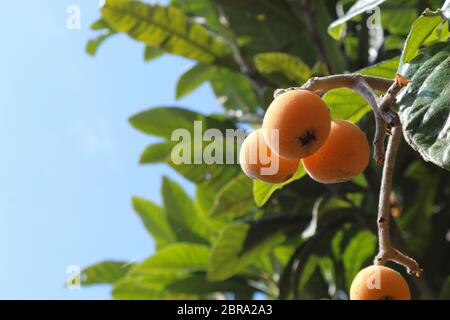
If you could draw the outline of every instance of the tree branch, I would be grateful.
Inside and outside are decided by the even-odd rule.
[[[386,160],[384,164],[380,192],[377,223],[378,223],[378,229],[379,251],[374,261],[374,264],[383,265],[388,261],[393,261],[406,267],[409,274],[415,273],[417,277],[421,275],[422,270],[416,261],[398,250],[392,247],[389,230],[390,210],[390,205],[389,200],[392,187],[392,178],[394,171],[396,157],[402,134],[402,130],[400,126],[392,127],[392,134],[389,139],[386,156]]]

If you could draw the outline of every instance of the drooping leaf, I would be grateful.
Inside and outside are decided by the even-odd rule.
[[[116,34],[114,31],[108,31],[94,39],[89,40],[86,46],[86,51],[89,55],[94,56],[95,56],[100,45],[107,39]]]
[[[101,284],[112,284],[126,276],[130,269],[134,264],[129,262],[109,261],[104,261],[88,267],[81,271],[81,284],[85,286]]]
[[[137,212],[146,228],[156,242],[158,248],[175,241],[175,237],[168,223],[166,215],[164,209],[158,206],[150,201],[137,197],[133,197],[132,201],[134,209]]]
[[[405,77],[411,80],[410,84],[403,90],[397,98],[400,119],[402,124],[406,141],[425,159],[445,169],[450,170],[450,75],[450,41],[439,43],[428,48],[420,55],[403,68],[402,72]]]
[[[171,6],[165,7],[158,5],[145,4],[139,1],[123,0],[107,0],[101,11],[104,19],[117,31],[126,33],[136,40],[142,42],[148,46],[157,47],[167,52],[183,56],[200,62],[209,63],[220,63],[227,66],[233,66],[230,54],[230,48],[221,40],[208,31],[204,26],[194,22],[183,14],[179,9]]]
[[[100,45],[107,39],[112,36],[116,34],[116,31],[112,29],[110,25],[103,19],[99,19],[91,25],[91,29],[94,30],[99,31],[97,30],[102,30],[102,34],[100,34],[97,38],[89,40],[86,46],[86,51],[89,55],[94,56],[96,53]]]

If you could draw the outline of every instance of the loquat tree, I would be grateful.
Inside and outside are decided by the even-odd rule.
[[[105,40],[123,32],[143,45],[145,61],[154,60],[164,54],[175,54],[196,62],[194,66],[180,76],[175,92],[177,99],[185,96],[207,82],[223,107],[223,114],[200,114],[183,108],[165,107],[151,108],[129,118],[131,125],[144,133],[161,138],[160,142],[148,146],[139,159],[142,164],[165,163],[197,186],[193,199],[174,181],[164,177],[161,188],[163,203],[159,205],[136,196],[132,200],[133,207],[156,243],[155,252],[146,260],[131,264],[124,261],[103,261],[82,270],[83,285],[110,284],[115,299],[249,299],[260,293],[271,299],[450,299],[450,121],[450,1],[426,0],[247,0],[172,0],[165,6],[129,0],[105,0],[100,19],[91,26],[101,35],[87,43],[87,52],[93,56]],[[241,146],[240,164],[176,164],[170,156],[175,144],[171,137],[174,129],[194,130],[194,121],[201,121],[204,129],[213,128],[225,133],[227,129],[256,128]],[[261,173],[265,165],[259,157],[252,164],[249,159],[252,148],[278,160],[280,169],[269,176]],[[267,133],[273,128],[279,131],[279,144],[274,144]],[[203,151],[203,147],[192,151],[192,158]]]

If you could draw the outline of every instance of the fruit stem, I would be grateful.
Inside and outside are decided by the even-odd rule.
[[[392,188],[392,181],[395,165],[396,157],[402,134],[402,130],[401,126],[396,126],[392,128],[390,137],[388,143],[386,155],[386,160],[384,164],[383,169],[378,208],[378,215],[377,219],[378,231],[379,251],[374,261],[374,264],[379,265],[383,265],[388,261],[393,261],[406,267],[409,274],[414,273],[418,276],[423,272],[416,261],[398,250],[392,247],[390,239],[390,230],[389,226],[390,214],[390,196]]]

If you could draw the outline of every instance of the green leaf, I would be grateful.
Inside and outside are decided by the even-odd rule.
[[[187,95],[196,89],[205,82],[211,79],[215,71],[214,67],[204,64],[196,64],[191,68],[184,73],[179,79],[176,86],[176,99],[179,99]]]
[[[164,176],[162,186],[162,193],[166,215],[170,225],[178,241],[192,242],[197,243],[207,243],[206,239],[208,235],[207,227],[202,220],[192,200],[177,183]]]
[[[403,195],[405,203],[402,214],[398,220],[398,224],[402,232],[402,235],[411,253],[418,257],[422,257],[429,245],[432,234],[432,216],[436,211],[435,206],[437,197],[439,190],[439,180],[442,174],[433,172],[424,165],[423,161],[416,160],[407,167],[404,174],[406,178],[410,179],[407,185],[403,186],[404,190]]]
[[[426,10],[413,24],[410,32],[406,40],[401,59],[404,63],[408,63],[415,57],[419,54],[419,48],[423,45],[425,41],[432,41],[438,39],[439,37],[437,32],[439,27],[444,21],[438,12],[435,13],[428,10]]]
[[[323,99],[330,109],[332,118],[335,119],[344,119],[352,122],[356,122],[366,113],[372,109],[367,103],[365,99],[355,92],[349,89],[344,88],[342,89],[337,89],[329,91],[324,95]],[[373,66],[357,71],[362,74],[390,78],[394,78],[398,67],[399,59],[395,58],[377,64]]]
[[[194,121],[204,121],[206,120],[205,116],[186,109],[171,107],[157,107],[141,112],[131,117],[129,121],[136,129],[148,134],[166,138],[166,139],[170,139],[174,130],[181,129],[186,129],[190,132],[194,132]]]
[[[253,192],[255,203],[260,207],[264,205],[275,191],[280,189],[294,181],[301,179],[301,178],[307,174],[303,166],[300,164],[299,168],[293,177],[287,181],[282,183],[276,184],[270,184],[257,180],[253,180]]]
[[[300,58],[281,52],[271,52],[267,53],[262,53],[255,56],[254,60],[256,68],[260,73],[266,76],[270,79],[276,76],[287,79],[287,85],[285,81],[280,82],[282,86],[289,86],[289,83],[301,84],[307,81],[311,76],[312,72],[308,65],[305,64]]]
[[[429,161],[445,169],[450,170],[450,128],[448,120],[450,116],[450,74],[450,41],[439,43],[428,48],[420,55],[403,68],[403,75],[412,81],[407,88],[403,90],[397,98],[400,119],[403,126],[404,136],[409,145],[421,154],[425,161]]]
[[[277,233],[267,238],[249,251],[243,252],[245,242],[250,225],[243,223],[238,223],[229,225],[223,229],[215,245],[212,250],[208,268],[208,280],[213,281],[219,281],[227,279],[240,272],[244,271],[245,268],[255,262],[256,258],[266,253],[275,246],[283,242],[285,238],[284,234]]]
[[[112,284],[126,276],[133,264],[128,262],[110,261],[104,261],[88,267],[84,269],[81,273],[81,284],[85,286],[101,284]]]
[[[132,268],[126,277],[116,283],[113,292],[113,296],[118,299],[161,299],[174,293],[165,288],[172,283],[188,277],[193,273],[206,270],[209,257],[209,248],[201,245],[189,243],[175,243],[167,246],[161,249],[153,256]]]
[[[334,39],[339,40],[342,34],[342,31],[345,23],[355,17],[367,11],[371,10],[385,2],[387,0],[358,0],[346,13],[346,14],[333,22],[329,25],[328,30],[329,33]]]
[[[346,279],[347,287],[350,288],[351,283],[356,275],[361,269],[361,268],[366,261],[373,256],[376,248],[376,238],[371,232],[367,231],[362,231],[354,236],[346,248],[343,255],[343,263],[345,270],[345,275]]]
[[[250,209],[254,208],[253,194],[252,189],[252,183],[250,179],[244,175],[240,174],[224,186],[219,192],[216,197],[210,214],[215,217],[218,216],[227,216],[234,217],[242,215],[248,212]]]
[[[132,202],[134,209],[137,212],[149,233],[151,234],[156,242],[158,248],[162,247],[166,245],[175,241],[175,237],[171,230],[169,225],[167,219],[164,209],[149,201],[138,197],[133,197]]]
[[[209,282],[206,278],[206,274],[201,274],[195,274],[183,279],[170,283],[165,289],[169,291],[175,293],[186,294],[201,295],[213,293],[215,292],[244,294],[251,297],[255,290],[247,284],[244,279],[240,279],[236,277],[223,281]]]
[[[238,110],[249,112],[255,111],[261,105],[253,89],[252,84],[249,78],[241,74],[222,68],[215,68],[215,71],[210,80],[211,86],[219,102],[225,109]]]
[[[98,20],[94,22],[91,26],[92,31],[93,30],[101,30],[104,32],[96,38],[94,39],[89,40],[86,46],[86,51],[89,55],[93,56],[96,54],[99,47],[105,40],[112,36],[116,34],[116,31],[112,29],[110,25],[103,19],[98,19]]]
[[[153,47],[157,47],[167,52],[183,56],[200,62],[209,63],[221,63],[226,65],[230,65],[230,48],[222,41],[211,33],[203,26],[194,22],[184,15],[179,9],[170,6],[166,7],[156,5],[146,4],[138,1],[124,0],[107,0],[101,11],[104,19],[117,31],[126,33],[136,40]]]
[[[164,162],[169,161],[171,153],[175,143],[169,142],[158,143],[149,145],[144,151],[141,156],[140,161],[141,164],[150,164]]]
[[[100,45],[107,39],[116,34],[114,31],[106,31],[105,33],[94,39],[89,40],[86,46],[86,51],[89,55],[94,56],[95,56]]]
[[[164,53],[164,51],[156,47],[150,46],[145,46],[144,57],[144,61],[148,62],[153,60],[163,55]]]

